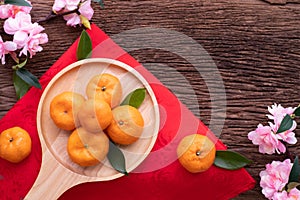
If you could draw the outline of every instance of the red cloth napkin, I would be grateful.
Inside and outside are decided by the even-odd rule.
[[[215,141],[217,149],[226,149],[225,145],[214,136],[202,122],[198,119],[165,87],[149,72],[133,58],[117,45],[102,31],[96,25],[92,25],[92,29],[88,31],[93,43],[93,53],[92,57],[103,57],[117,59],[133,67],[142,74],[150,84],[155,94],[160,107],[161,123],[159,134],[156,142],[150,154],[142,164],[133,172],[126,176],[110,181],[79,184],[65,192],[60,198],[61,200],[98,199],[162,199],[167,200],[196,198],[199,199],[229,199],[241,193],[254,187],[255,182],[245,169],[231,171],[218,168],[213,165],[207,172],[194,174],[187,172],[180,164],[176,158],[176,148],[179,140],[186,135],[196,133],[205,134]],[[0,160],[0,200],[18,200],[24,198],[32,186],[39,172],[42,154],[36,126],[36,114],[39,100],[43,91],[33,88],[0,120],[0,132],[13,126],[20,126],[30,133],[32,140],[32,152],[28,158],[18,164],[13,164],[1,159]],[[39,79],[44,89],[51,79],[63,68],[76,61],[76,51],[78,39],[45,74]]]

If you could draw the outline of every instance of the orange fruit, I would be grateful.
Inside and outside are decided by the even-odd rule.
[[[121,84],[118,78],[110,74],[105,73],[103,74],[97,75],[92,78],[89,82],[86,89],[86,93],[89,99],[102,99],[106,101],[111,107],[114,107],[120,104],[121,99],[122,95],[122,89]]]
[[[72,161],[79,165],[84,167],[88,166],[92,166],[95,165],[104,160],[108,152],[109,148],[109,140],[107,136],[102,132],[95,133],[91,133],[82,128],[79,128],[74,130],[68,139],[67,150],[68,154]]]
[[[31,151],[31,140],[30,136],[27,131],[19,127],[13,127],[3,131],[0,136],[0,157],[4,159],[13,163],[18,163],[25,159],[30,153]]]
[[[50,115],[53,121],[56,125],[58,127],[65,130],[74,130],[78,124],[78,119],[77,114],[81,105],[85,102],[85,98],[80,94],[72,92],[67,91],[60,94],[59,94],[53,98],[50,104]]]
[[[113,119],[111,123],[107,129],[106,128],[107,133],[113,142],[123,145],[128,145],[133,143],[138,140],[142,133],[143,132],[144,122],[143,118],[139,110],[134,107],[127,105],[122,105],[124,106],[119,106],[113,109],[112,111],[113,115]]]
[[[109,105],[106,101],[99,99],[90,99],[85,102],[82,105],[78,114],[79,121],[82,127],[86,129],[87,131],[92,132],[99,132],[105,129],[111,122],[113,117],[111,109]]]
[[[193,173],[203,172],[209,169],[210,167],[214,162],[216,151],[215,144],[206,136],[198,134],[194,134],[186,136],[179,142],[177,149],[177,153],[179,161],[184,168],[190,172]]]

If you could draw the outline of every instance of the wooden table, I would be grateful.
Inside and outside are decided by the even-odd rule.
[[[211,118],[217,118],[216,123],[222,127],[223,119],[225,119],[220,138],[231,150],[238,151],[246,156],[254,162],[246,168],[258,183],[254,189],[240,195],[237,199],[264,199],[259,186],[259,172],[264,169],[265,165],[273,160],[284,160],[284,155],[265,155],[258,153],[258,147],[253,145],[247,138],[248,132],[254,130],[259,122],[267,125],[267,107],[275,103],[280,103],[284,106],[297,106],[300,102],[300,72],[300,6],[296,2],[283,5],[272,5],[264,1],[254,0],[242,1],[232,0],[208,1],[190,0],[186,1],[156,0],[111,1],[107,0],[105,4],[105,9],[100,9],[98,5],[94,4],[95,11],[93,22],[109,35],[117,38],[123,31],[147,27],[160,28],[182,34],[199,44],[206,50],[213,60],[217,67],[216,73],[220,74],[223,81],[226,94],[225,98],[211,101],[209,88],[214,86],[214,80],[202,77],[197,68],[183,58],[173,52],[160,49],[142,49],[138,47],[129,53],[151,71],[179,97],[206,125],[210,125]],[[58,18],[42,24],[49,37],[49,43],[43,46],[44,50],[28,62],[26,66],[32,73],[39,77],[52,65],[80,34],[82,29],[78,28],[67,27],[64,20]],[[12,80],[11,60],[5,65],[0,67],[0,119],[13,106],[16,101]],[[47,16],[54,2],[38,0],[33,2],[32,18],[34,22]],[[178,48],[182,48],[188,51],[188,44],[180,43],[180,39],[174,38],[174,42],[179,41]],[[217,111],[213,105],[217,105],[226,100],[227,106]],[[291,151],[299,153],[299,144],[290,147]],[[180,73],[185,81],[174,79]],[[186,90],[187,84],[193,90]],[[130,42],[134,41],[135,37],[131,37]],[[197,52],[190,54],[197,57]],[[287,1],[276,1],[283,4]],[[211,82],[208,88],[206,81]],[[153,37],[154,45],[157,38]],[[212,109],[216,115],[212,116]],[[136,37],[141,37],[137,33]],[[216,89],[220,86],[216,84]]]

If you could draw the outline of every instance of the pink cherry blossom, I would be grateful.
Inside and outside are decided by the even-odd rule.
[[[276,133],[282,121],[286,114],[290,115],[293,114],[293,113],[296,108],[292,108],[292,107],[285,108],[283,107],[279,104],[277,105],[276,103],[270,107],[268,107],[268,111],[272,114],[271,115],[267,115],[268,118],[274,120],[274,126],[273,128]]]
[[[79,16],[77,13],[73,13],[68,15],[65,15],[64,18],[67,22],[67,25],[72,26],[81,25],[82,23],[80,16],[81,16],[89,20],[91,19],[94,13],[94,11],[92,7],[91,6],[91,0],[87,0],[79,4],[79,6],[78,10],[80,14]],[[69,11],[67,7],[64,8],[66,9],[64,10]],[[59,7],[57,6],[56,6],[57,8]]]
[[[293,188],[293,189],[289,191],[291,192],[284,191],[275,193],[272,199],[275,200],[299,200],[300,198],[300,192],[297,188]]]
[[[66,5],[66,1],[64,0],[55,0],[54,5],[53,3],[52,9],[54,12],[58,12],[62,10],[63,10]]]
[[[296,108],[292,108],[292,107],[285,108],[283,107],[279,104],[277,105],[276,103],[270,107],[268,107],[268,111],[272,114],[271,115],[267,115],[269,119],[275,120],[274,121],[274,123],[270,122],[269,123],[270,127],[271,127],[273,132],[278,134],[276,134],[277,138],[284,141],[290,144],[294,144],[298,141],[297,140],[293,131],[296,129],[297,125],[296,121],[293,120],[293,124],[291,128],[289,130],[279,133],[277,133],[278,130],[283,119],[287,114],[289,115],[293,114],[293,113]]]
[[[277,138],[282,140],[288,143],[289,144],[296,144],[297,140],[295,133],[292,131],[296,129],[297,125],[298,124],[294,121],[293,120],[293,124],[291,128],[291,129],[288,130],[280,133],[276,134]]]
[[[1,63],[4,64],[5,64],[5,55],[16,50],[17,48],[17,44],[13,43],[15,42],[9,41],[3,42],[1,35],[0,37],[0,53]]]
[[[68,15],[65,15],[63,18],[67,21],[67,25],[70,26],[75,26],[79,24],[80,24],[80,18],[78,14],[74,13]]]
[[[80,2],[80,0],[66,0],[66,9],[72,11],[70,10],[74,10],[77,9],[78,5]]]
[[[71,11],[77,9],[80,2],[80,0],[55,0],[54,4],[52,8],[54,12],[59,12],[63,10],[66,11]]]
[[[261,153],[272,154],[276,152],[278,153],[282,152],[283,154],[286,150],[285,146],[279,141],[277,137],[272,131],[271,127],[269,126],[264,126],[261,124],[259,124],[256,130],[248,133],[248,139],[252,141],[253,144],[258,145],[259,145],[259,152]]]
[[[0,17],[1,19],[5,19],[10,17],[14,18],[19,11],[23,12],[27,14],[29,14],[32,8],[33,7],[23,6],[19,6],[7,4],[5,5],[1,5],[0,8]],[[31,4],[28,0],[27,2],[30,4]]]
[[[42,51],[43,49],[40,45],[40,44],[44,44],[48,42],[48,37],[46,33],[41,33],[44,29],[44,28],[36,23],[33,24],[34,27],[33,28],[27,36],[23,34],[22,36],[14,34],[14,40],[18,45],[18,47],[23,47],[23,48],[20,52],[20,57],[23,53],[26,57],[28,51],[30,54],[30,58],[38,52]]]
[[[282,162],[278,161],[274,161],[270,164],[266,164],[266,170],[260,172],[261,182],[260,180],[260,185],[262,188],[262,193],[269,199],[273,199],[274,195],[278,195],[277,193],[283,190],[283,189],[288,182],[289,176],[292,166],[290,159],[287,159]],[[294,195],[293,192],[292,195]]]
[[[93,7],[92,9],[91,4],[91,0],[88,0],[84,2],[80,5],[79,9],[80,15],[81,15],[88,19],[88,20],[92,20],[91,19],[94,13]]]
[[[8,34],[13,35],[18,32],[23,32],[28,33],[32,30],[33,26],[31,21],[31,17],[30,14],[27,14],[23,12],[18,12],[15,17],[16,18],[8,18],[4,23],[4,31]]]
[[[299,200],[300,198],[300,192],[297,188],[293,188],[289,193],[288,196],[290,200]]]

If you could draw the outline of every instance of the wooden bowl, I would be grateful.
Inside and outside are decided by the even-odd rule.
[[[78,61],[66,67],[53,78],[45,89],[41,97],[37,113],[37,128],[41,143],[43,155],[41,169],[37,179],[35,183],[27,195],[25,199],[49,199],[56,199],[65,191],[73,186],[84,182],[99,181],[108,181],[124,175],[113,169],[106,158],[100,165],[89,167],[81,167],[70,160],[67,151],[67,141],[71,131],[65,131],[58,128],[51,119],[49,110],[51,101],[53,97],[65,91],[73,91],[81,94],[86,97],[85,91],[87,83],[95,74],[109,73],[119,78],[123,91],[122,97],[125,98],[127,94],[138,88],[146,88],[146,97],[143,103],[139,109],[145,121],[145,126],[142,135],[138,141],[128,146],[120,146],[125,156],[127,172],[129,172],[136,168],[146,157],[150,152],[156,140],[159,127],[159,112],[157,102],[154,93],[146,80],[135,70],[131,67],[119,61],[105,58],[94,58]]]

